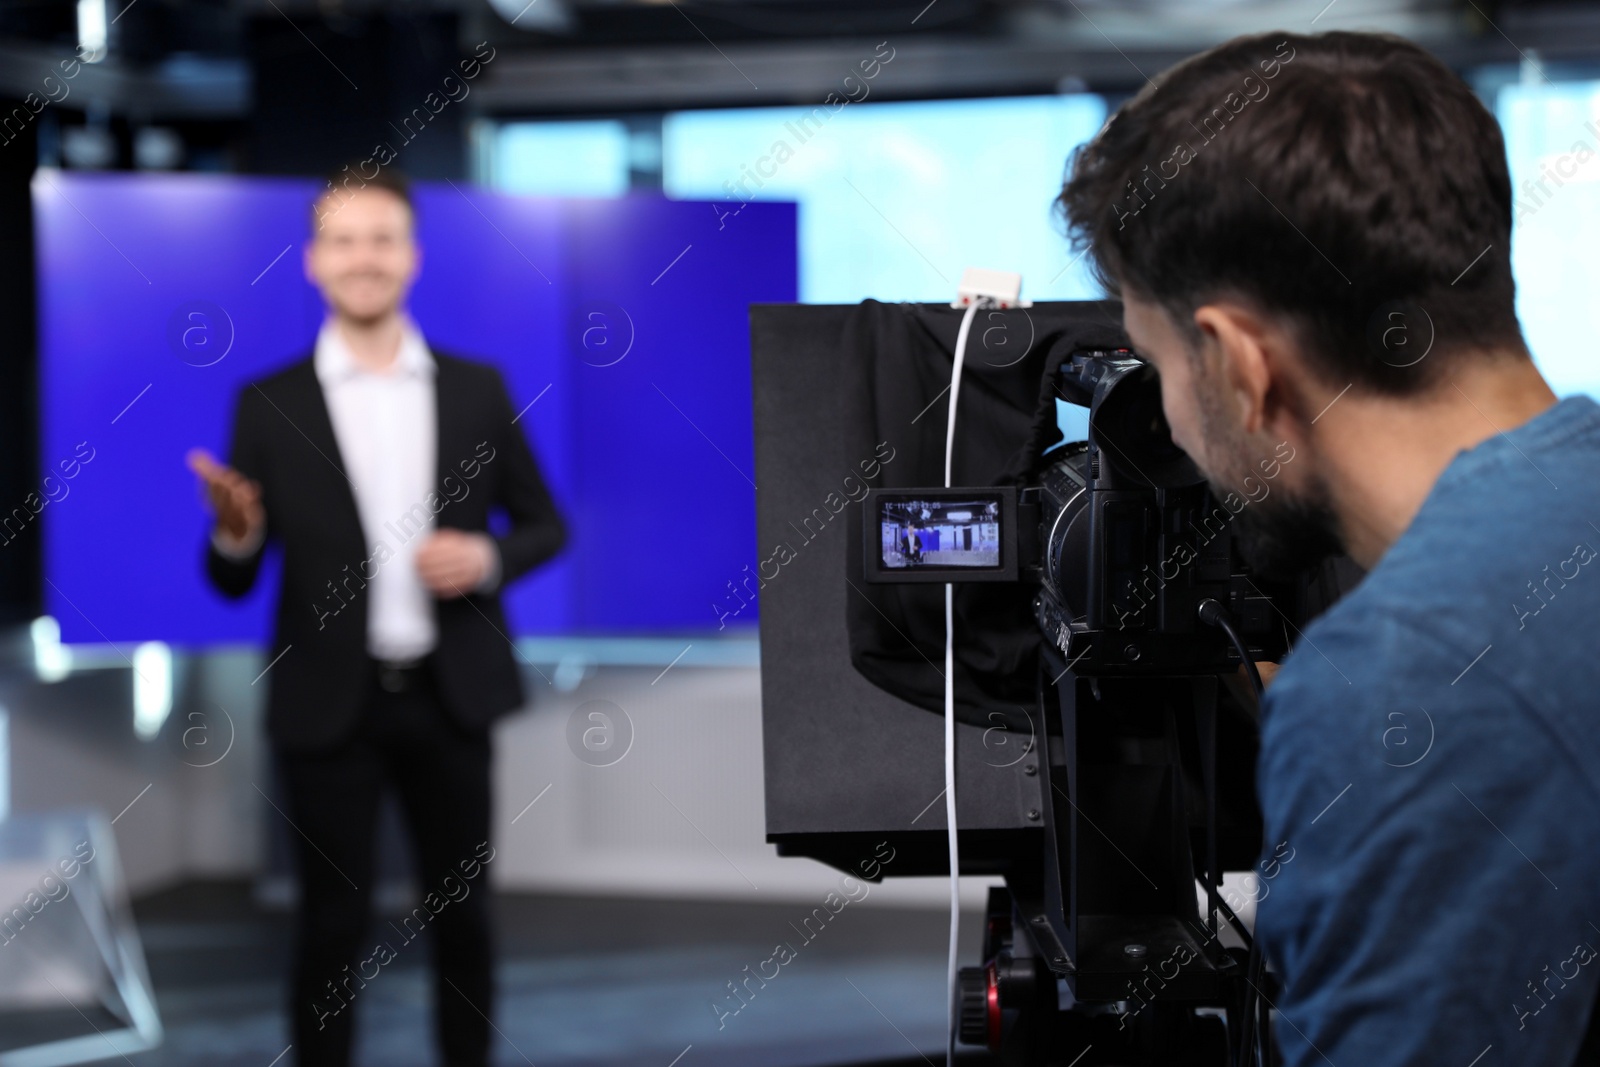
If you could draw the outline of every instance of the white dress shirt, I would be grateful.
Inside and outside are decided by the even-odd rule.
[[[397,358],[384,371],[374,371],[357,362],[332,318],[319,330],[313,360],[358,512],[368,554],[358,576],[373,575],[367,582],[367,649],[376,659],[409,660],[428,654],[437,643],[435,600],[416,570],[415,552],[434,530],[434,514],[427,501],[435,485],[437,454],[436,364],[415,324],[405,319]],[[237,543],[219,529],[212,538],[222,554],[235,559],[249,556],[259,547],[260,537]],[[490,548],[488,572],[478,590],[493,589],[499,578],[498,552]],[[328,575],[337,586],[348,576]]]

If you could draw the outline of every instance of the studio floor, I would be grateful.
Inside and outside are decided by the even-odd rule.
[[[498,944],[495,1066],[555,1067],[779,1067],[845,1064],[917,1064],[942,1060],[945,1022],[944,991],[946,912],[882,907],[847,907],[808,943],[790,927],[808,913],[802,905],[501,895],[495,905]],[[135,911],[166,1036],[161,1048],[127,1057],[132,1067],[267,1067],[292,1063],[283,1000],[291,915],[256,907],[246,883],[189,884],[138,900]],[[361,1067],[428,1067],[439,1062],[432,1046],[428,946],[420,939],[416,951],[402,954],[359,992],[357,1064]],[[719,1019],[710,1005],[786,940],[799,950],[738,1012]],[[43,1034],[64,1026],[85,1032],[84,1019],[0,1016],[0,1029]],[[975,961],[980,915],[964,915],[964,959]]]

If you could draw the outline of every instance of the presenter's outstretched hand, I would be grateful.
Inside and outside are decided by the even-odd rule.
[[[475,590],[488,576],[497,550],[488,534],[440,527],[418,548],[415,558],[415,566],[423,582],[434,595],[442,599],[451,599]]]
[[[254,541],[264,528],[266,520],[260,485],[236,470],[218,461],[205,449],[195,448],[187,453],[186,462],[202,482],[222,533],[237,544]]]

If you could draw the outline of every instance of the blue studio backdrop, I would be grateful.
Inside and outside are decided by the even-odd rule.
[[[572,537],[562,557],[511,588],[506,606],[517,633],[627,633],[714,629],[727,583],[756,557],[747,305],[797,299],[796,210],[792,203],[752,203],[734,219],[712,204],[639,196],[608,200],[552,200],[503,195],[449,182],[416,188],[422,267],[409,307],[431,345],[498,365]],[[33,184],[39,285],[41,469],[45,604],[67,642],[162,640],[187,646],[264,640],[278,573],[271,557],[249,599],[231,604],[213,592],[202,576],[202,551],[211,524],[184,455],[198,445],[225,457],[234,398],[246,383],[308,354],[324,310],[301,268],[315,181],[194,175],[95,175],[40,171]]]

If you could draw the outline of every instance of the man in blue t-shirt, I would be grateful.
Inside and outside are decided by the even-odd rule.
[[[1170,70],[1123,107],[1075,157],[1058,204],[1108,290],[1124,297],[1126,329],[1139,352],[1158,368],[1171,433],[1218,488],[1250,499],[1233,526],[1245,558],[1264,573],[1288,572],[1342,550],[1368,572],[1358,587],[1302,633],[1265,695],[1258,785],[1265,826],[1257,931],[1276,976],[1274,1039],[1289,1065],[1568,1065],[1597,1056],[1590,1024],[1600,986],[1600,405],[1582,396],[1558,400],[1533,364],[1515,315],[1510,256],[1512,191],[1497,123],[1461,79],[1414,44],[1379,34],[1274,34],[1231,40]]]

